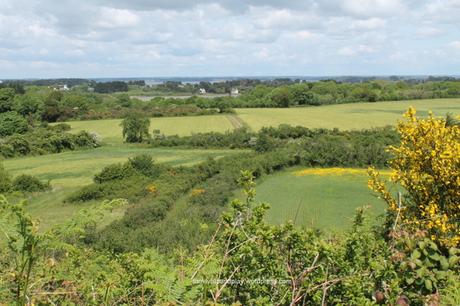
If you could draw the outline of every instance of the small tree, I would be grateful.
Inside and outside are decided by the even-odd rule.
[[[130,114],[121,122],[123,138],[124,138],[126,142],[131,143],[139,143],[143,141],[150,136],[149,134],[150,120],[149,118],[141,117],[137,114]]]

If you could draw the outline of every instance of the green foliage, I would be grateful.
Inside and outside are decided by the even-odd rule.
[[[165,146],[169,147],[180,146],[204,148],[253,148],[258,152],[267,152],[282,148],[291,148],[297,155],[303,165],[324,167],[331,166],[361,167],[371,165],[384,168],[390,156],[384,149],[389,145],[395,145],[399,140],[399,136],[393,128],[388,127],[357,131],[341,131],[337,129],[330,130],[324,129],[311,129],[299,126],[280,125],[276,128],[270,127],[261,129],[257,134],[244,129],[239,129],[225,133],[201,133],[183,137],[173,136],[156,137],[149,142],[154,146]]]
[[[116,100],[119,105],[123,107],[131,107],[132,105],[131,100],[128,94],[120,94],[122,95],[118,95]]]
[[[404,284],[406,288],[410,288],[408,291],[413,293],[413,298],[434,293],[445,286],[452,278],[460,272],[460,250],[453,247],[444,252],[430,239],[425,237],[426,233],[420,232],[413,235],[403,232],[393,233],[395,240],[395,249],[396,255],[394,259],[399,266],[399,270],[404,276]]]
[[[133,114],[128,116],[121,122],[122,130],[122,135],[126,142],[133,143],[138,142],[142,142],[150,137],[149,132],[150,123],[150,119],[141,117],[137,115]]]
[[[135,170],[134,169],[130,163],[127,163],[123,164],[118,164],[110,165],[104,168],[103,169],[100,173],[95,175],[94,180],[94,182],[99,184],[110,181],[117,180],[121,180],[129,177],[135,174]]]
[[[273,104],[277,107],[289,107],[290,104],[292,99],[292,94],[290,90],[286,87],[281,87],[274,89],[270,94],[269,98]]]
[[[2,164],[0,164],[0,194],[2,193],[6,193],[10,191],[12,187],[12,183],[11,178],[9,174],[4,168]]]
[[[43,104],[42,100],[39,97],[31,95],[20,95],[22,96],[17,96],[15,100],[15,110],[24,117],[32,115],[37,114],[41,111]]]
[[[56,122],[59,118],[61,115],[61,109],[59,105],[59,104],[63,97],[62,93],[58,91],[52,91],[45,100],[43,110],[41,115],[42,119],[43,120],[49,122]]]
[[[10,88],[0,88],[0,113],[12,111],[14,107],[14,99],[15,93],[14,89]]]
[[[19,305],[27,305],[30,298],[30,287],[32,271],[39,257],[37,248],[40,242],[43,238],[38,234],[36,225],[28,214],[26,214],[23,207],[26,202],[22,202],[14,205],[9,203],[4,196],[0,195],[0,228],[6,237],[6,241],[9,254],[11,257],[11,271],[8,275],[9,278],[7,284],[9,290],[12,294],[12,299]],[[8,227],[6,228],[2,225],[6,223],[12,225],[12,229]]]
[[[153,157],[148,155],[144,154],[142,155],[138,155],[132,158],[129,158],[129,165],[131,165],[134,170],[143,175],[152,179],[154,179],[158,177],[164,169],[163,167],[159,165],[154,163]]]
[[[14,178],[12,185],[13,189],[17,191],[26,192],[37,192],[44,191],[50,188],[49,182],[48,184],[46,184],[41,182],[40,180],[33,176],[25,174],[18,176]]]
[[[0,113],[0,136],[3,137],[15,134],[21,134],[25,133],[28,129],[28,125],[27,120],[22,117],[21,115],[16,112],[12,111],[7,111],[9,112]]]
[[[100,144],[96,137],[84,131],[82,131],[76,134],[65,133],[64,131],[68,129],[68,126],[64,125],[59,125],[55,126],[50,126],[43,128],[36,127],[31,131],[21,135],[16,134],[4,138],[0,145],[0,156],[7,158],[29,155],[40,155],[52,153],[57,153],[69,150],[73,150],[87,148],[94,148],[100,146]]]
[[[128,91],[128,84],[124,82],[120,81],[113,81],[111,82],[99,82],[95,84],[94,88],[95,92],[102,93],[124,92]]]

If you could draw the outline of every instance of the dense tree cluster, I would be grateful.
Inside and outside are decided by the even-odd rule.
[[[126,82],[120,81],[114,81],[110,82],[99,82],[94,85],[94,91],[98,93],[108,93],[121,92],[125,92],[129,90],[128,85]]]

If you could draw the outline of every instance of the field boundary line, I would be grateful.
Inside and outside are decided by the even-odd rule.
[[[248,129],[250,131],[252,130],[249,126],[248,124],[235,114],[230,114],[232,115],[226,115],[226,118],[235,129],[244,128]]]

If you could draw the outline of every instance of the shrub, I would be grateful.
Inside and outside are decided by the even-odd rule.
[[[100,184],[105,182],[117,180],[121,180],[131,176],[135,175],[135,171],[131,164],[112,164],[114,165],[105,166],[100,173],[96,174],[94,178],[94,182]]]
[[[37,178],[33,176],[25,174],[24,174],[15,178],[12,185],[14,190],[24,192],[35,192],[44,191],[50,188],[49,182],[48,184],[43,183]]]
[[[0,155],[6,158],[28,155],[40,155],[50,153],[56,153],[68,150],[74,150],[80,148],[94,148],[99,146],[100,144],[96,137],[84,131],[77,134],[72,134],[63,132],[69,126],[65,125],[38,127],[34,129],[34,130],[21,135],[17,134],[3,138],[0,144]]]
[[[28,125],[26,119],[17,113],[18,112],[8,111],[10,112],[0,113],[0,136],[7,136],[18,133],[19,134],[25,133],[28,129]]]
[[[393,156],[389,164],[393,170],[391,181],[404,187],[406,192],[401,200],[396,199],[392,196],[383,182],[379,180],[377,172],[370,168],[369,186],[381,195],[388,205],[388,220],[407,229],[419,230],[427,230],[431,239],[446,247],[454,247],[460,244],[460,188],[460,126],[447,124],[446,119],[436,118],[431,114],[427,119],[417,119],[415,110],[411,107],[405,115],[407,120],[399,122],[398,129],[401,136],[401,145],[389,148]]]
[[[139,155],[132,158],[129,158],[129,164],[138,172],[152,179],[153,179],[157,178],[162,170],[161,166],[155,164],[151,156],[145,155]]]

